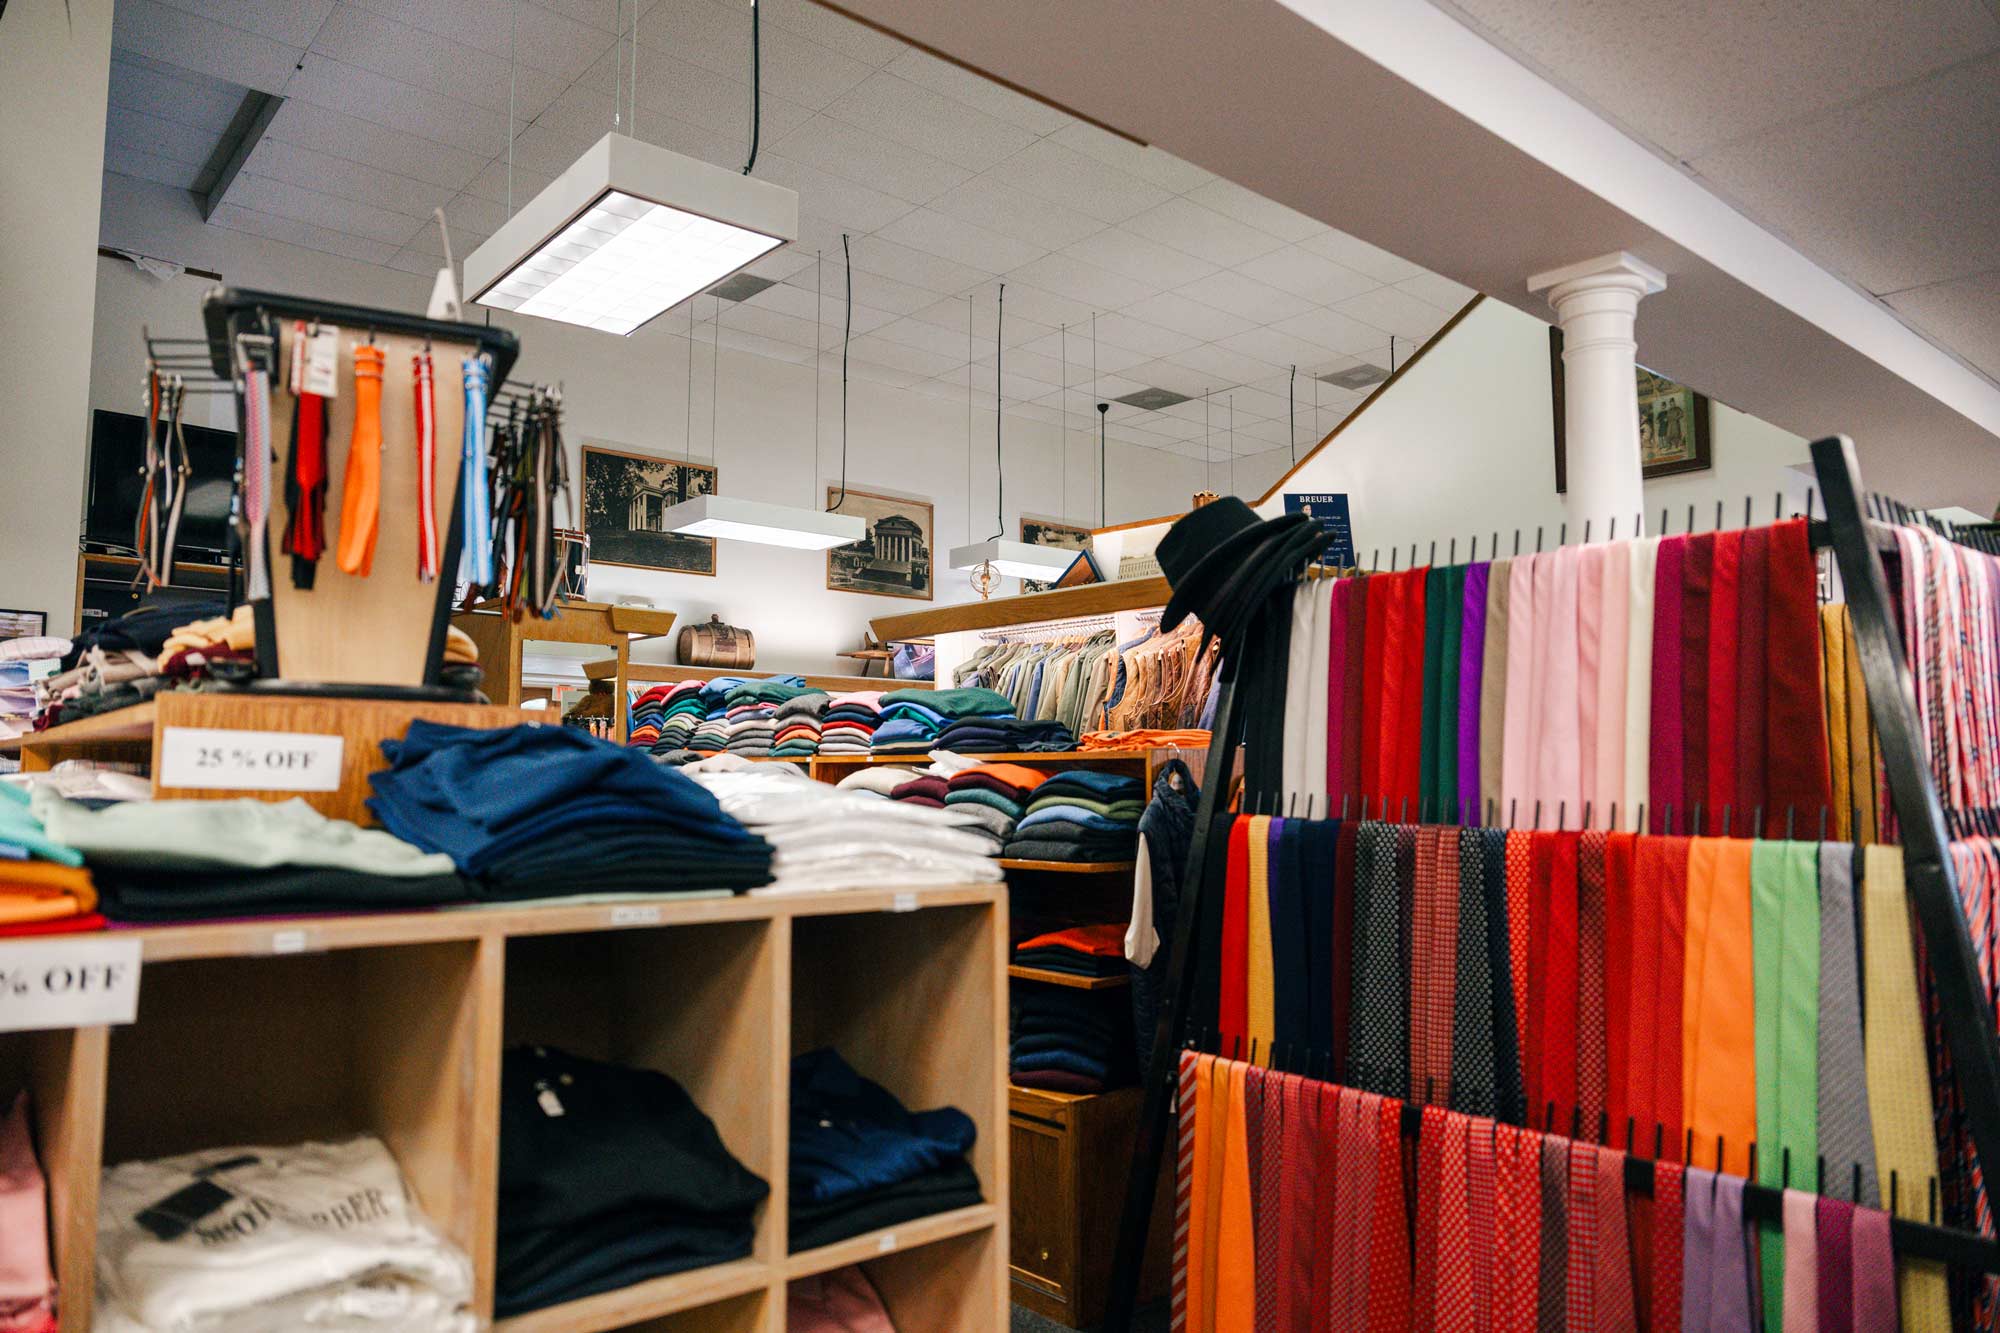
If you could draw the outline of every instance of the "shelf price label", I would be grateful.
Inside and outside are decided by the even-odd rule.
[[[340,785],[345,738],[338,735],[167,726],[162,737],[157,768],[159,786],[166,788],[314,792],[337,791]]]
[[[140,941],[81,935],[70,937],[0,943],[0,1031],[29,1031],[130,1023],[135,1020],[141,968]]]

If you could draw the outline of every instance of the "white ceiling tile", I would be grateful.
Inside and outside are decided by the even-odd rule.
[[[719,322],[723,327],[739,329],[778,341],[810,349],[816,345],[816,327],[810,316],[799,318],[750,303],[725,304],[720,311]],[[712,317],[705,313],[709,308],[708,302],[699,302],[702,308],[696,317],[701,323],[709,323]],[[704,329],[698,336],[705,340],[710,334]]]
[[[565,83],[576,79],[614,43],[612,33],[533,3],[517,3],[513,0],[344,0],[397,21],[470,45],[505,61],[512,55],[521,68],[539,70],[556,76]],[[610,15],[600,16],[607,25]]]
[[[412,248],[406,247],[395,252],[387,262],[387,267],[419,276],[434,276],[439,266],[430,256]]]
[[[490,158],[399,131],[394,127],[356,118],[341,112],[290,98],[279,108],[266,132],[265,138],[294,144],[370,167],[416,178],[456,190],[467,188],[482,172]],[[504,199],[504,162],[499,169]]]
[[[1124,308],[1157,292],[1158,287],[1091,264],[1066,254],[1047,255],[1012,271],[1009,277],[1083,302],[1097,309]]]
[[[946,379],[934,379],[914,382],[908,386],[909,390],[929,397],[957,401],[963,399],[965,392],[963,384]]]
[[[1039,135],[1051,134],[1071,122],[1071,116],[977,74],[915,48],[904,47],[886,67],[889,72],[946,96],[961,103]]]
[[[1301,243],[1306,249],[1347,268],[1357,271],[1382,283],[1395,283],[1425,273],[1422,268],[1387,251],[1340,231],[1330,229],[1316,235]]]
[[[1311,441],[1305,438],[1305,432],[1301,430],[1299,440],[1288,440],[1289,426],[1284,420],[1261,420],[1253,422],[1245,422],[1239,418],[1235,432],[1239,443],[1239,449],[1275,445],[1281,447],[1296,444],[1302,448],[1309,447]]]
[[[2000,380],[2000,269],[1927,287],[1902,291],[1885,299],[1916,328],[1941,341],[1994,380]]]
[[[1227,349],[1274,365],[1287,366],[1294,364],[1309,368],[1334,355],[1330,349],[1306,339],[1268,327],[1261,327],[1220,340],[1220,344]]]
[[[920,205],[970,178],[971,171],[890,142],[848,123],[818,116],[771,144],[777,152]]]
[[[854,265],[857,269],[896,279],[944,295],[958,294],[989,280],[989,275],[971,267],[894,242],[879,235],[854,237],[851,246]]]
[[[1287,333],[1342,354],[1360,352],[1377,346],[1382,340],[1382,330],[1330,309],[1318,309],[1274,325],[1279,332]]]
[[[807,0],[760,0],[763,23],[777,24],[844,55],[876,67],[888,65],[909,49],[903,42]]]
[[[1212,384],[1233,386],[1247,384],[1270,374],[1274,367],[1269,363],[1211,343],[1191,348],[1176,354],[1171,360],[1177,363],[1210,376]]]
[[[1052,136],[1054,141],[1131,175],[1155,184],[1174,194],[1181,194],[1215,178],[1213,174],[1158,148],[1138,144],[1082,121],[1072,121]]]
[[[1065,254],[1147,284],[1155,290],[1170,289],[1217,272],[1216,266],[1204,260],[1141,237],[1122,227],[1104,228],[1064,249]]]
[[[104,171],[151,181],[183,189],[191,189],[202,168],[198,165],[163,157],[125,143],[108,143],[105,150]]]
[[[675,120],[696,126],[712,136],[713,152],[704,151],[703,158],[739,168],[747,158],[750,133],[750,95],[747,83],[664,52],[643,49],[638,69],[637,109],[631,113],[625,131],[650,142],[669,142],[656,127]],[[591,128],[594,136],[609,131],[619,95],[631,102],[630,49],[613,48],[602,53],[569,92],[585,89],[602,99],[601,118]],[[761,143],[770,144],[811,118],[813,111],[766,88],[762,95]]]
[[[459,193],[443,206],[446,216],[455,238],[462,232],[489,236],[498,230],[508,217],[505,205],[467,193]],[[459,246],[459,253],[464,253],[467,247]]]
[[[106,138],[108,144],[116,144],[147,153],[153,156],[200,167],[212,156],[220,140],[219,133],[161,119],[154,115],[124,107],[112,106],[107,109]]]
[[[773,285],[754,295],[740,305],[768,310],[810,322],[817,318],[838,320],[838,295],[834,299],[835,310],[828,312],[824,299],[816,300],[816,293],[809,287],[802,288],[783,281],[776,281]]]
[[[1204,339],[1132,316],[1129,312],[1109,312],[1097,315],[1096,327],[1100,340],[1155,357],[1167,356],[1196,344]]]
[[[863,270],[857,265],[853,275],[853,292],[856,311],[856,331],[862,331],[861,313],[864,309],[885,312],[888,318],[914,313],[939,300],[937,293]],[[823,305],[828,322],[839,321],[846,290],[846,278],[837,244],[826,253],[823,266],[813,265],[802,268],[783,281],[808,291],[814,290],[817,279],[823,292]]]
[[[486,110],[310,51],[303,56],[303,69],[296,73],[286,87],[287,96],[483,155],[506,152],[508,119],[504,110]]]
[[[167,6],[155,0],[120,0],[113,13],[113,49],[146,57],[195,72],[269,92],[285,91],[302,47]]]
[[[848,371],[853,379],[870,381],[900,388],[907,388],[926,379],[921,374],[854,358],[849,364]],[[827,357],[821,357],[822,366],[829,373],[837,373],[839,369],[837,357],[832,365],[826,365]]]
[[[940,195],[929,206],[937,211],[1047,249],[1059,249],[1105,229],[1105,224],[1087,215],[1040,198],[982,175]]]
[[[1219,177],[1187,192],[1186,197],[1289,243],[1299,243],[1327,229],[1325,224]]]
[[[401,253],[425,256],[431,261],[430,273],[445,265],[445,251],[433,217],[419,227],[402,249]],[[488,234],[473,229],[454,227],[452,232],[454,260],[462,257],[486,238]]]
[[[1294,293],[1265,284],[1235,271],[1224,270],[1180,287],[1180,294],[1260,324],[1266,324],[1313,309],[1314,303]]]
[[[256,33],[286,46],[305,48],[334,5],[332,0],[165,0],[173,7],[189,14]]]
[[[1004,273],[1037,260],[1046,253],[1043,248],[923,207],[912,211],[878,230],[876,235],[954,261],[985,274]]]
[[[1002,363],[1000,377],[1003,399],[1011,412],[1014,404],[1034,400],[1056,390],[1059,386],[1032,376],[1017,374],[1009,364]],[[990,368],[984,382],[991,384]]]
[[[1117,223],[1166,201],[1170,197],[1165,190],[1061,145],[1052,138],[1039,141],[991,169],[989,174],[999,181],[1108,223]]]
[[[785,27],[767,26],[762,31],[763,88],[817,109],[822,109],[872,75],[874,67],[806,38]],[[741,66],[747,81],[747,61]]]
[[[1282,374],[1259,383],[1240,385],[1231,390],[1239,420],[1263,419],[1282,420],[1289,416],[1289,403],[1285,393],[1286,377]],[[1306,395],[1306,379],[1302,370],[1299,393]]]
[[[1476,295],[1472,288],[1439,275],[1427,272],[1395,284],[1396,288],[1453,315]]]
[[[814,348],[807,346],[799,346],[765,337],[756,333],[730,326],[726,322],[718,334],[718,342],[724,347],[794,364],[809,365],[815,358]]]
[[[755,175],[798,191],[802,210],[860,232],[870,232],[889,224],[912,209],[908,202],[777,153],[760,153]]]
[[[539,69],[523,67],[511,71],[507,60],[453,39],[402,23],[350,3],[337,4],[311,45],[312,51],[440,96],[505,113],[510,105],[510,86],[517,124],[531,121],[563,90],[564,80]]]
[[[504,156],[476,171],[472,179],[465,185],[465,192],[505,206],[510,199],[509,168]],[[517,165],[512,173],[511,199],[515,211],[553,181],[553,176],[524,170]]]
[[[958,297],[937,300],[910,313],[909,318],[948,332],[964,340],[970,327],[970,336],[981,343],[981,354],[991,354],[992,302],[990,298],[983,303]]]
[[[372,204],[408,216],[423,218],[452,199],[455,192],[446,187],[349,162],[289,142],[266,138],[257,145],[244,165],[246,171],[346,199]],[[488,235],[495,228],[490,226],[483,229]]]
[[[249,210],[343,232],[401,249],[423,225],[421,220],[370,205],[336,197],[245,171],[237,175],[225,195],[226,201]]]
[[[1094,364],[1096,373],[1107,376],[1153,358],[1152,355],[1113,344],[1100,339],[1093,345],[1090,325],[1087,321],[1069,329],[1067,335],[1067,357],[1081,375],[1088,376]],[[1061,359],[1065,354],[1063,334],[1042,337],[1023,345],[1024,349],[1045,356]]]
[[[1089,383],[1088,365],[1079,367],[1073,355],[1067,365],[1058,357],[1045,356],[1022,347],[1009,347],[1005,354],[1005,367],[1010,372],[1014,372],[1062,387],[1068,385],[1073,393],[1076,385]]]
[[[1445,313],[1435,306],[1395,287],[1382,287],[1344,300],[1334,307],[1339,313],[1384,331],[1410,338],[1425,338],[1444,321]]]
[[[1986,270],[2000,251],[2000,172],[1995,165],[2000,126],[2000,53],[1922,80],[1694,159],[1692,166],[1758,218],[1878,296]]]
[[[910,347],[942,353],[961,365],[966,359],[968,352],[968,339],[964,328],[951,329],[913,317],[906,317],[884,325],[873,336]]]
[[[708,0],[662,0],[646,12],[639,24],[640,45],[690,60],[748,84],[751,68],[749,5],[723,7]],[[764,90],[819,110],[863,81],[875,70],[873,66],[800,35],[793,27],[766,23],[761,30],[762,85]],[[647,56],[640,56],[642,70]]]
[[[590,147],[594,140],[560,131],[546,124],[537,123],[522,129],[514,139],[512,151],[516,174],[515,207],[534,197],[534,192],[524,192],[519,185],[523,175],[552,179],[567,169]],[[504,165],[507,154],[504,146],[498,160]]]
[[[886,72],[877,72],[827,106],[825,114],[868,130],[893,141],[976,172],[984,171],[1035,141],[1033,133]]]
[[[1175,198],[1132,218],[1126,226],[1140,235],[1226,267],[1239,265],[1282,246],[1280,239],[1185,198]]]
[[[365,262],[386,265],[400,248],[395,244],[367,239],[293,218],[279,217],[223,202],[208,219],[208,224],[262,236],[294,245]]]
[[[761,258],[747,267],[746,271],[779,282],[813,266],[816,256],[797,247],[788,245]]]
[[[1031,324],[1040,330],[1033,336],[1040,337],[1065,325],[1076,327],[1085,326],[1095,310],[1088,304],[1025,282],[1008,279],[1006,295],[1007,345],[1016,345]],[[990,325],[991,301],[983,298],[979,303],[983,323]]]
[[[1239,265],[1237,271],[1266,284],[1298,295],[1316,304],[1329,305],[1381,285],[1379,281],[1300,246],[1285,246]]]
[[[226,129],[243,100],[243,88],[226,81],[180,69],[144,57],[114,52],[109,77],[109,105],[142,111],[168,121],[218,133]]]
[[[925,378],[944,372],[962,361],[947,352],[915,346],[908,343],[873,335],[853,339],[852,356],[862,360],[911,372]]]
[[[1138,319],[1162,326],[1201,341],[1223,338],[1255,327],[1253,322],[1174,293],[1162,293],[1126,307],[1126,313]]]
[[[1168,389],[1199,400],[1211,391],[1228,386],[1218,383],[1218,376],[1181,364],[1174,360],[1160,359],[1134,368],[1127,374],[1145,384]]]

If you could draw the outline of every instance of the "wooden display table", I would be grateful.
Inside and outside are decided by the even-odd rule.
[[[616,651],[611,677],[617,698],[623,700],[631,641],[667,635],[676,621],[675,613],[648,608],[563,600],[552,618],[525,617],[518,622],[499,609],[498,603],[488,603],[454,614],[451,623],[475,640],[486,677],[482,688],[495,705],[518,705],[522,700],[521,674],[524,645],[534,641],[601,645]],[[613,739],[621,742],[626,738],[629,709],[621,706],[615,711]]]

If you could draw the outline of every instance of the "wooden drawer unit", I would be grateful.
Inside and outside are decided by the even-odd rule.
[[[1103,1314],[1142,1097],[1138,1088],[1125,1088],[1098,1096],[1010,1087],[1012,1301],[1074,1329],[1098,1323]],[[1147,1261],[1141,1284],[1142,1301],[1165,1296],[1170,1270],[1171,1164],[1168,1160],[1148,1242]]]

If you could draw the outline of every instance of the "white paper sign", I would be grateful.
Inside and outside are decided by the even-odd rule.
[[[662,918],[660,907],[649,905],[627,905],[613,907],[610,913],[610,922],[614,927],[623,926],[657,924]]]
[[[335,735],[185,727],[165,727],[156,770],[159,787],[281,791],[332,791],[339,790],[345,738]]]
[[[28,1031],[131,1023],[136,1015],[141,965],[140,941],[79,934],[78,936],[0,943],[0,1031]]]
[[[329,398],[337,397],[339,385],[338,371],[340,329],[331,325],[321,325],[308,335],[303,388],[303,392]]]

